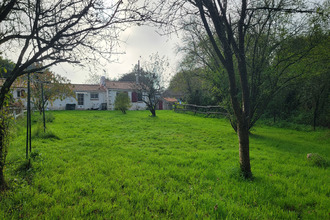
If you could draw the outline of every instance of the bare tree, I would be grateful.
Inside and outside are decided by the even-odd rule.
[[[207,50],[214,61],[211,67],[225,72],[229,87],[230,104],[233,115],[233,122],[237,131],[239,142],[239,156],[242,175],[246,178],[252,178],[249,151],[249,130],[260,116],[264,103],[260,101],[271,97],[279,88],[279,83],[283,84],[296,76],[286,75],[286,70],[310,51],[308,47],[303,51],[288,53],[291,49],[286,46],[286,41],[297,34],[307,32],[306,23],[308,23],[306,14],[317,12],[317,10],[308,10],[302,1],[281,1],[273,0],[257,1],[197,0],[185,0],[183,1],[170,1],[161,8],[164,21],[167,25],[164,31],[183,29],[193,20],[200,22],[202,28],[205,32],[209,42],[208,47],[212,50]],[[268,89],[268,93],[260,93],[264,89]],[[301,14],[298,18],[295,13]],[[219,75],[223,72],[218,70]],[[199,59],[204,58],[204,54]]]
[[[125,28],[127,24],[137,22],[143,22],[150,19],[150,13],[146,9],[147,2],[137,4],[136,0],[121,1],[89,0],[4,0],[0,5],[0,50],[5,55],[10,53],[17,55],[14,61],[15,66],[11,72],[7,77],[1,88],[0,99],[0,110],[2,110],[9,90],[16,78],[22,75],[42,70],[58,63],[65,62],[76,64],[86,63],[98,61],[102,58],[107,60],[113,51],[115,46],[118,42],[118,33]],[[0,164],[0,186],[4,185],[3,172],[4,164]],[[1,138],[0,143],[0,152],[3,148]],[[43,65],[32,65],[38,63]]]
[[[122,1],[111,1],[111,2],[100,0],[79,0],[75,1],[63,0],[47,0],[25,1],[15,0],[17,1],[11,1],[6,5],[2,5],[2,12],[14,3],[6,17],[1,22],[2,29],[0,35],[0,48],[5,53],[16,53],[18,58],[14,61],[16,65],[11,74],[6,80],[1,89],[0,102],[1,107],[5,96],[10,86],[18,76],[43,69],[55,64],[62,62],[66,62],[78,64],[92,62],[104,58],[109,58],[114,49],[114,47],[118,42],[118,33],[129,23],[148,20],[149,16],[143,5],[139,6],[133,1],[124,2]],[[42,63],[43,65],[39,67],[31,67],[35,63]]]
[[[39,111],[41,116],[43,110],[49,103],[52,105],[54,101],[58,99],[62,100],[68,97],[74,97],[75,94],[72,89],[72,86],[67,78],[60,75],[54,73],[47,69],[42,73],[33,73],[31,76],[31,100],[35,108]]]
[[[169,65],[168,60],[164,57],[160,57],[157,53],[150,56],[149,61],[144,62],[143,67],[144,71],[143,72],[143,76],[139,78],[138,84],[134,87],[142,96],[142,100],[147,106],[152,115],[152,117],[156,117],[156,112],[157,106],[161,98],[161,96],[164,91],[164,84],[163,77]]]

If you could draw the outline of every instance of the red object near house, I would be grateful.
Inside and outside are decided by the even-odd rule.
[[[163,102],[161,101],[159,101],[158,106],[159,106],[159,110],[163,110]]]
[[[136,92],[132,92],[132,102],[137,102],[138,100],[138,94]]]

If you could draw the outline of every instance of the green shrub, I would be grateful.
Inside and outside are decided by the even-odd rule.
[[[310,153],[308,154],[307,155],[307,159],[312,165],[320,167],[326,167],[328,166],[328,162],[326,158],[323,157],[317,153]]]
[[[37,160],[35,159],[40,158],[41,154],[39,150],[37,149],[33,150],[30,154],[30,156],[33,160]]]
[[[52,123],[50,122],[53,122],[55,120],[55,116],[51,113],[46,114],[46,118],[45,116],[46,122]]]
[[[43,117],[42,113],[41,115],[38,113],[33,113],[31,116],[31,122],[34,123],[43,123]],[[45,116],[45,122],[48,123],[46,122],[50,123],[54,121],[55,120],[55,116],[51,113],[46,113]]]
[[[51,139],[51,138],[56,139],[60,139],[52,130],[46,129],[46,132],[44,132],[44,128],[42,123],[38,123],[36,127],[32,130],[32,136],[36,138]]]
[[[130,100],[130,99],[127,93],[121,92],[123,93],[119,93],[116,97],[115,102],[115,109],[118,110],[122,111],[123,114],[126,114],[126,111],[131,107]]]

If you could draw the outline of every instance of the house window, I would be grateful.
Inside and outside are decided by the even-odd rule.
[[[143,101],[142,98],[142,93],[140,92],[136,93],[138,92],[132,92],[132,102],[136,102]]]
[[[84,105],[84,94],[78,94],[78,105]]]
[[[20,98],[20,97],[23,98],[25,97],[25,90],[17,90],[17,97]]]
[[[138,94],[138,101],[143,101],[142,97],[142,93],[140,91]]]
[[[91,93],[90,95],[90,99],[99,99],[99,94],[97,93]]]

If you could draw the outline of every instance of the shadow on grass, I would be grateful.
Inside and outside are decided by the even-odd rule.
[[[243,173],[242,172],[240,168],[240,166],[238,163],[237,166],[232,167],[227,170],[227,174],[229,177],[230,178],[239,182],[253,182],[255,179],[255,177],[253,176],[249,178],[245,178]]]
[[[286,212],[291,212],[300,219],[303,213],[306,208],[310,208],[313,204],[310,204],[309,201],[303,202],[298,202],[290,197],[287,196],[287,191],[283,189],[287,188],[287,181],[275,178],[275,179],[271,176],[265,175],[261,175],[256,172],[252,179],[244,179],[240,172],[239,164],[237,166],[229,168],[227,171],[227,175],[228,175],[232,182],[233,188],[237,185],[241,188],[244,193],[252,195],[255,190],[258,194],[256,197],[252,196],[243,197],[242,200],[246,199],[245,200],[246,203],[253,207],[262,207],[266,205],[269,201],[273,201],[273,206]]]
[[[32,182],[34,175],[36,171],[33,166],[33,162],[41,159],[42,161],[41,153],[37,150],[30,152],[30,159],[28,160],[21,161],[17,168],[16,167],[15,172],[24,182],[24,180],[30,185]]]
[[[30,185],[32,182],[34,174],[35,170],[34,172],[33,166],[30,158],[29,160],[25,160],[17,167],[15,171],[18,176],[22,178],[22,180],[24,180]]]
[[[49,139],[60,140],[60,139],[53,131],[48,129],[45,132],[43,126],[39,126],[35,129],[33,129],[32,134],[32,136],[36,138]]]
[[[308,149],[306,148],[309,148],[306,143],[302,144],[297,141],[296,142],[297,138],[293,138],[296,140],[290,140],[289,137],[289,133],[287,136],[281,137],[283,136],[273,137],[252,133],[250,135],[250,139],[259,142],[258,145],[262,144],[264,146],[275,148],[278,150],[285,152],[297,153],[301,153]]]

